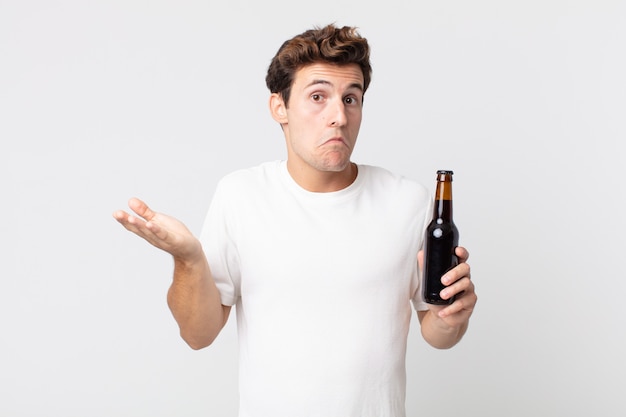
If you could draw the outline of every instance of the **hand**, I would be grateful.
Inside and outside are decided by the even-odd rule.
[[[454,268],[442,276],[442,283],[447,286],[440,293],[441,298],[446,299],[456,296],[455,301],[450,305],[446,306],[432,305],[428,305],[429,310],[449,327],[456,328],[467,324],[477,301],[474,285],[471,279],[471,272],[470,265],[466,262],[469,257],[469,252],[463,247],[457,247],[455,252],[459,259],[459,264]],[[421,269],[424,255],[422,250],[418,255],[418,261]]]
[[[113,217],[128,230],[143,238],[154,246],[167,252],[176,258],[183,260],[187,260],[192,259],[200,255],[202,251],[200,243],[193,235],[183,223],[172,217],[152,211],[144,202],[136,198],[129,199],[128,205],[137,216],[130,215],[121,209],[113,213]]]

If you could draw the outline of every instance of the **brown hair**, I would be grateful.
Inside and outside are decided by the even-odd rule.
[[[331,24],[322,28],[318,27],[308,30],[284,42],[270,63],[266,77],[266,84],[271,93],[279,93],[287,106],[289,99],[291,87],[297,70],[308,64],[323,62],[340,65],[355,64],[359,65],[362,71],[364,79],[363,92],[367,91],[371,78],[372,70],[369,57],[370,51],[367,40],[360,35],[356,28],[346,26],[339,28]]]

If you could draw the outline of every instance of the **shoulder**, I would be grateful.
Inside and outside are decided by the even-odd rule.
[[[255,189],[263,183],[269,183],[275,180],[278,176],[280,168],[280,161],[272,161],[270,162],[265,162],[256,166],[240,169],[232,172],[222,177],[218,183],[218,189],[225,190],[235,189],[239,190],[248,188]]]
[[[363,176],[367,185],[375,188],[381,192],[400,193],[412,195],[419,198],[428,198],[430,194],[428,189],[424,185],[417,181],[408,177],[399,174],[382,167],[370,165],[359,165],[359,169]]]
[[[222,206],[227,208],[248,206],[276,194],[280,187],[281,161],[271,161],[254,166],[233,171],[225,175],[218,181],[213,195],[212,204],[216,206]]]

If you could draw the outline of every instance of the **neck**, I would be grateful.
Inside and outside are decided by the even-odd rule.
[[[358,168],[356,164],[350,162],[345,169],[338,171],[321,171],[311,167],[298,167],[294,164],[290,164],[288,159],[287,164],[287,168],[290,175],[299,186],[308,191],[313,192],[332,192],[341,190],[349,186],[356,180],[358,173]]]

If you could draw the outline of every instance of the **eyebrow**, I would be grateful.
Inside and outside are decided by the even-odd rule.
[[[308,84],[307,84],[305,88],[311,87],[311,86],[319,84],[327,85],[331,86],[334,85],[330,82],[326,80],[322,79],[315,79]],[[356,82],[358,83],[353,83],[349,85],[348,89],[355,88],[361,91],[363,91],[363,87],[360,83]]]

